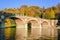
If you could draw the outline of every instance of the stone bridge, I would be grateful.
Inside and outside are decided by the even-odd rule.
[[[55,29],[57,22],[57,20],[50,20],[38,18],[31,17],[25,16],[11,16],[10,19],[14,19],[16,23],[16,40],[23,40],[32,39],[30,40],[34,39],[38,39],[42,37],[44,38],[47,37],[45,38],[52,37],[57,37],[57,30]],[[30,33],[28,31],[28,23],[31,22],[31,26]],[[9,18],[10,17],[6,17],[5,19]],[[16,18],[16,19],[15,20],[15,18]]]
[[[16,40],[22,40],[31,39],[29,38],[34,39],[38,39],[42,37],[47,37],[45,38],[50,37],[57,37],[57,30],[55,29],[57,22],[57,20],[50,20],[38,18],[31,17],[23,16],[15,16],[16,19],[17,18],[16,20],[15,18],[16,25]],[[31,29],[29,34],[28,32],[28,23],[31,22]],[[11,18],[12,18],[12,17],[11,16]],[[30,36],[29,37],[29,35],[30,35]],[[13,18],[14,18],[14,17],[13,17]]]

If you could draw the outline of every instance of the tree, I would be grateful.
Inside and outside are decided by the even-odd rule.
[[[50,18],[53,19],[55,18],[55,13],[51,8],[50,14]]]
[[[19,10],[21,11],[19,12],[23,14],[23,16],[26,15],[26,10],[27,12],[28,6],[26,5],[22,5]]]
[[[26,8],[25,11],[24,15],[27,16],[28,16],[29,12],[29,8]]]
[[[49,13],[45,13],[45,19],[50,19],[50,17]]]
[[[59,2],[57,6],[59,9],[60,11],[60,4]]]
[[[33,18],[34,14],[34,10],[33,12],[32,8],[29,8],[28,16],[32,16]]]
[[[41,17],[41,12],[38,10],[34,10],[35,14],[34,13],[34,17]]]
[[[46,12],[45,17],[47,19],[54,19],[55,18],[55,14],[54,10],[53,10],[50,8],[46,9],[46,10],[45,14]]]
[[[5,22],[5,27],[11,27],[11,20],[10,19],[6,19]]]

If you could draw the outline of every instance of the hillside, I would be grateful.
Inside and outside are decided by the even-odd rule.
[[[47,8],[43,8],[36,6],[32,6],[28,7],[27,5],[23,5],[19,8],[5,8],[4,10],[0,10],[0,12],[11,13],[12,14],[16,14],[17,13],[18,14],[19,13],[23,16],[27,16],[38,17],[48,19],[54,19],[58,17],[55,15],[60,13],[60,4],[58,4],[58,5]]]

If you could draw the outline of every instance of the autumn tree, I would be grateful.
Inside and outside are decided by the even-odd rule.
[[[60,11],[60,4],[59,2],[57,6],[59,9]]]
[[[5,27],[11,27],[11,20],[10,19],[6,19],[5,22]]]
[[[34,13],[34,17],[41,17],[41,12],[38,10],[34,10],[35,14]]]
[[[50,14],[50,18],[53,19],[55,18],[55,13],[51,8]]]
[[[31,7],[30,9],[29,7],[29,11],[28,16],[32,16],[33,17],[34,16],[34,12]]]
[[[19,12],[23,14],[23,17],[25,15],[28,8],[28,6],[26,5],[22,5],[19,10],[21,11]]]
[[[24,15],[27,16],[29,16],[29,8],[26,8],[25,11]]]

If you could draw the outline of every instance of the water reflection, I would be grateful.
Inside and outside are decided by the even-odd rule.
[[[16,35],[16,24],[14,20],[8,19],[5,21],[5,25],[4,28],[0,28],[0,40],[15,40],[15,35]],[[33,39],[32,36],[31,39],[28,39],[26,38],[27,40],[60,40],[59,38],[60,38],[60,31],[58,30],[58,33],[59,35],[58,35],[58,39],[57,39],[57,37],[49,37],[50,36],[42,35],[43,36],[37,39]],[[31,34],[31,23],[28,23],[28,29],[29,31],[28,32],[29,33],[28,35],[30,35]],[[46,29],[46,27],[43,29],[44,31],[48,29],[49,30],[48,28]],[[5,36],[5,39],[4,39]],[[3,32],[5,32],[3,33]],[[46,32],[46,33],[48,33]],[[0,23],[1,24],[1,23]],[[45,30],[44,29],[45,29]],[[19,36],[20,36],[20,35]]]
[[[15,34],[16,36],[15,32],[16,34],[16,30],[15,26],[10,27],[12,28],[6,27],[5,30],[5,39],[8,40],[15,40]]]
[[[4,30],[5,40],[15,40],[15,37],[16,33],[15,35],[16,31],[16,24],[14,20],[8,18],[8,19],[5,20],[5,26]]]

